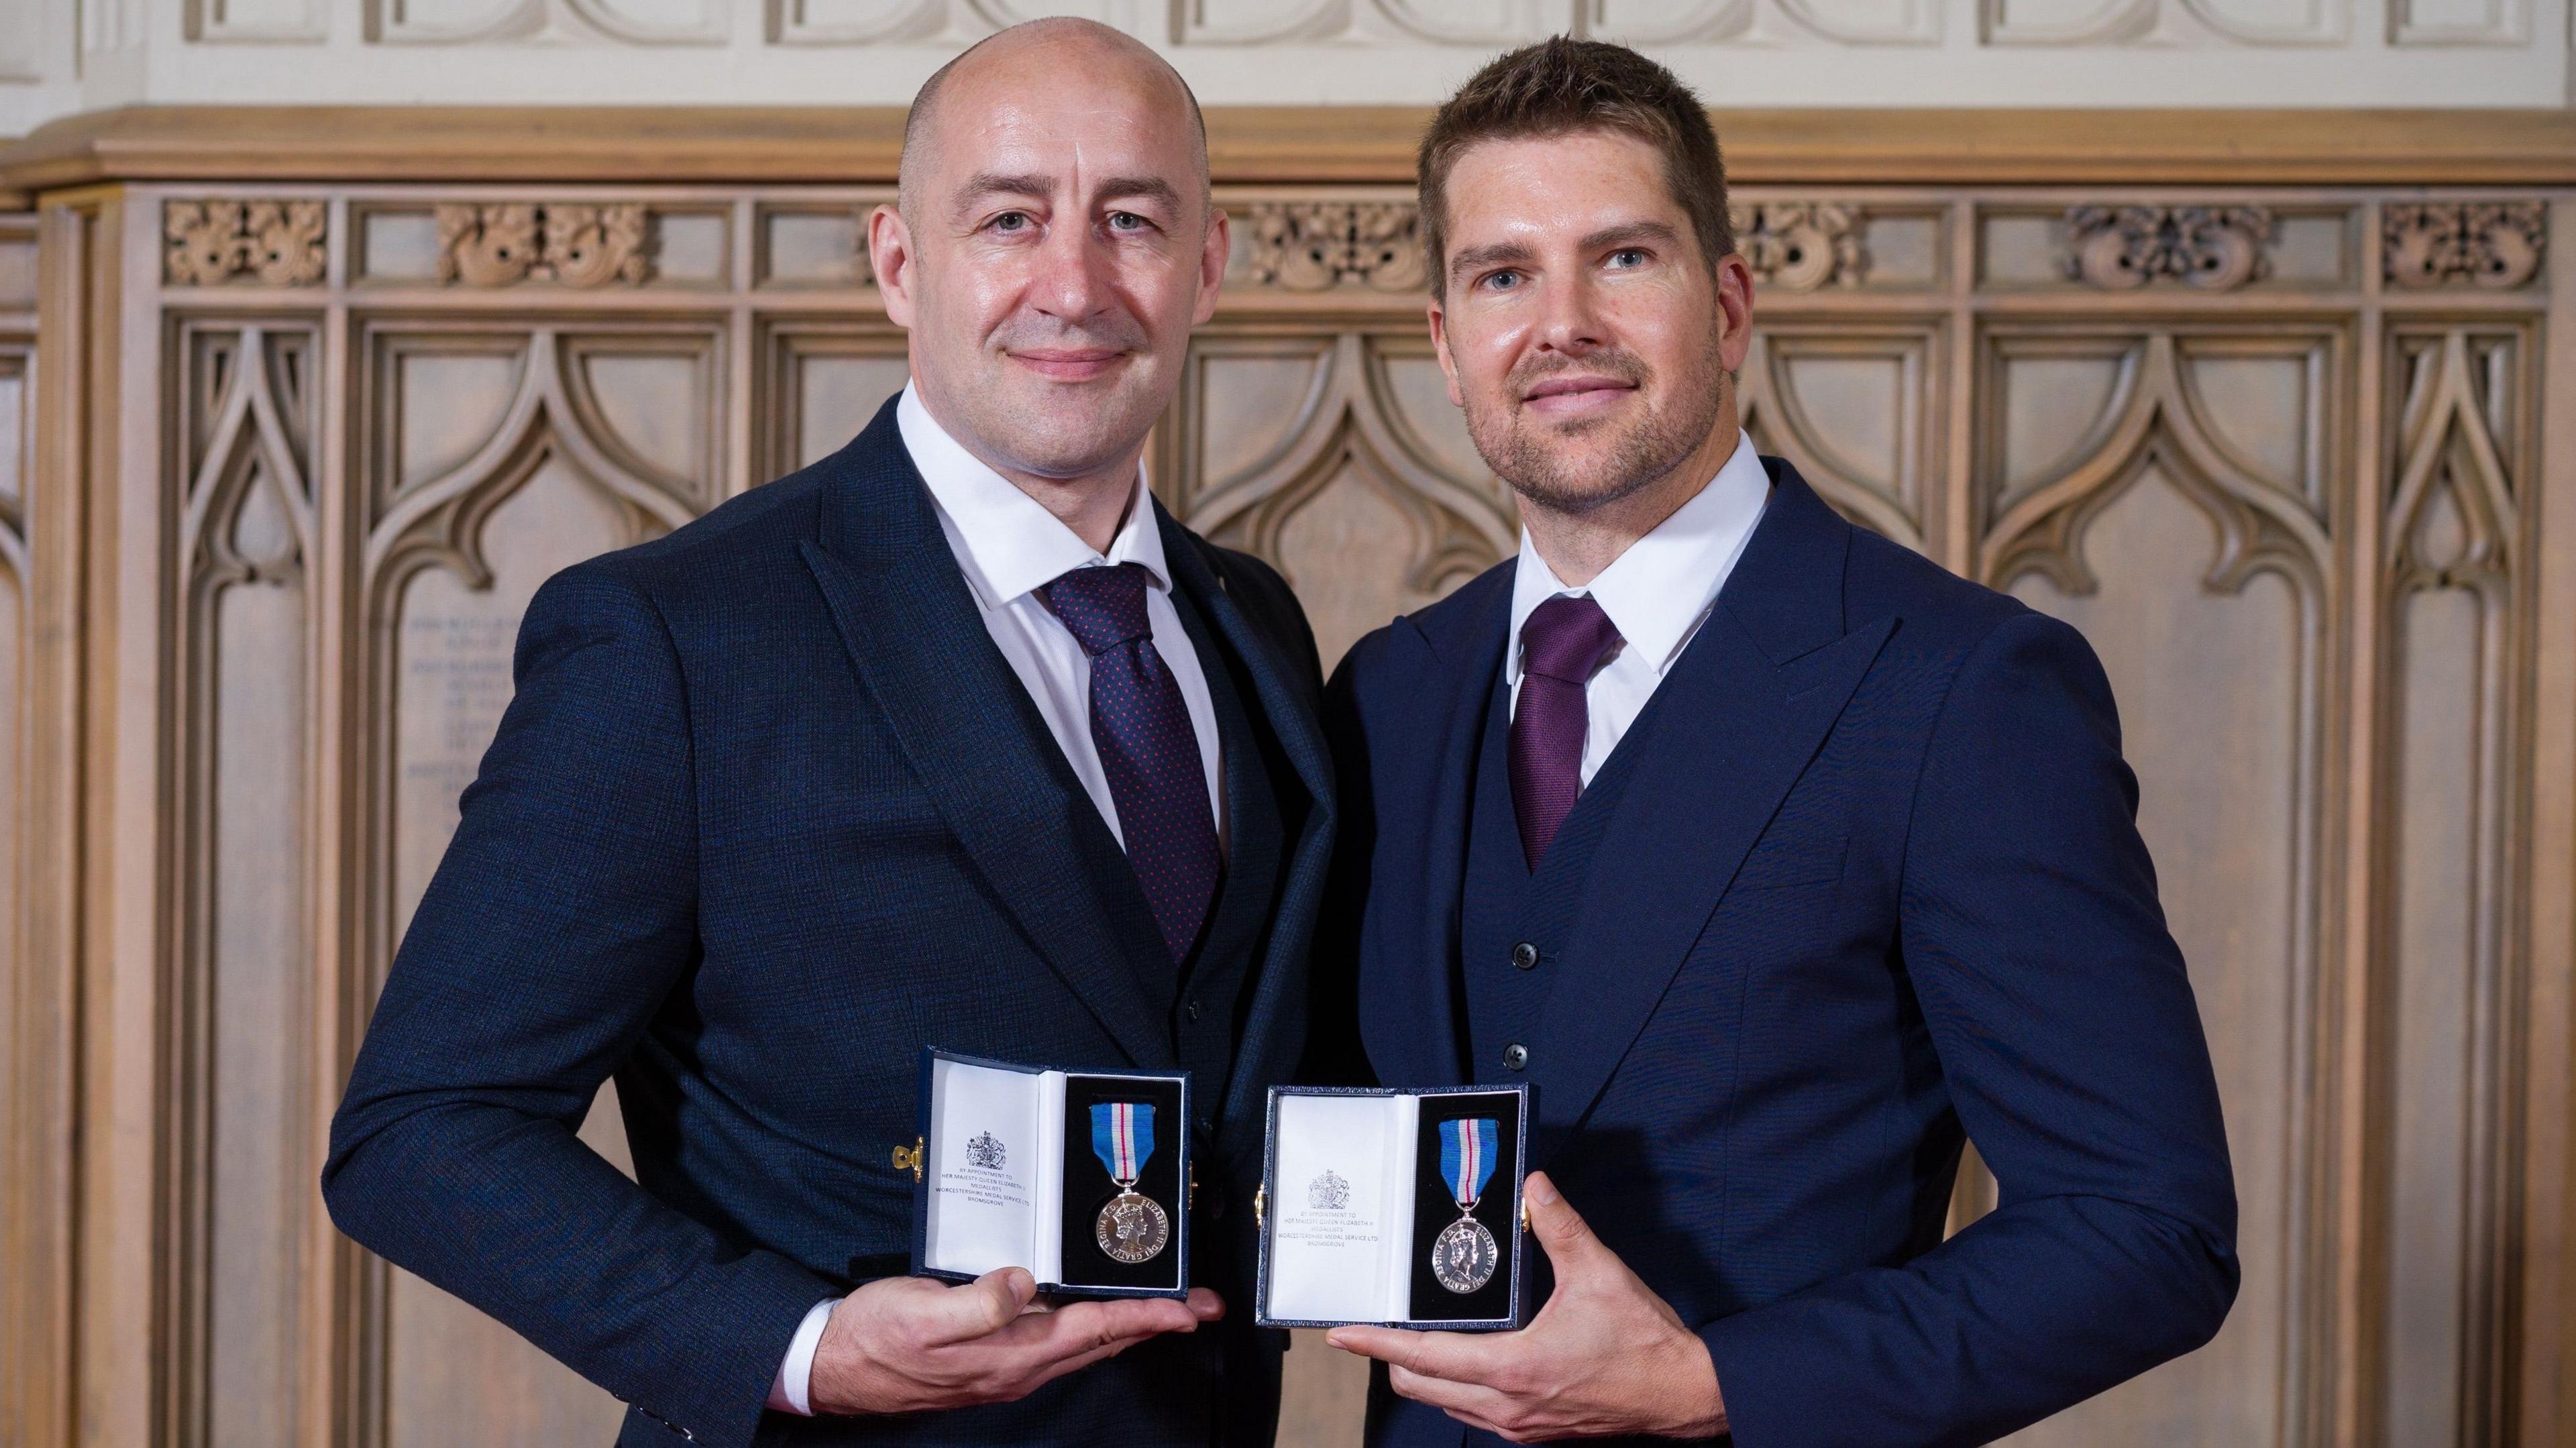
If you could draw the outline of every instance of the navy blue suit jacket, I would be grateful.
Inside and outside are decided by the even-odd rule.
[[[984,627],[888,407],[840,453],[654,542],[574,566],[547,582],[526,613],[516,657],[517,690],[389,977],[335,1123],[323,1187],[335,1221],[361,1243],[476,1305],[632,1405],[621,1444],[790,1442],[1267,1443],[1275,1415],[1276,1335],[1254,1335],[1239,1291],[1228,1328],[1153,1342],[1008,1405],[873,1423],[764,1414],[762,1405],[795,1328],[816,1301],[906,1269],[915,1182],[890,1153],[914,1142],[918,1055],[924,1043],[1044,1065],[1175,1066],[1175,1044],[1121,945],[1152,925],[1123,855]],[[1248,1280],[1248,1210],[1206,1223],[1209,1208],[1249,1200],[1258,1175],[1265,1087],[1290,1075],[1304,1042],[1311,929],[1330,858],[1333,786],[1315,709],[1322,683],[1302,614],[1275,572],[1189,535],[1157,510],[1174,582],[1206,619],[1261,742],[1252,766],[1272,768],[1283,830],[1279,892],[1243,992],[1234,1067],[1201,1158],[1200,1279]],[[632,1183],[574,1137],[600,1083],[615,1073],[638,1180]]]
[[[2212,1071],[2185,967],[2163,921],[2105,675],[2076,631],[1845,523],[1781,461],[1765,460],[1775,486],[1766,512],[1708,619],[1619,748],[1644,748],[1602,840],[1526,1069],[1537,1090],[1533,1154],[1604,1240],[1707,1342],[1737,1439],[1749,1448],[1827,1445],[1916,1448],[1985,1442],[2208,1341],[2234,1298],[2235,1200]],[[1318,966],[1352,960],[1316,1069],[1367,1070],[1389,1085],[1512,1079],[1499,1063],[1463,1063],[1459,910],[1472,765],[1506,640],[1511,564],[1361,641],[1336,676],[1326,711],[1344,784],[1343,882]],[[1945,1243],[1941,1235],[1964,1132],[1997,1173],[1998,1209]],[[1379,1391],[1372,1444],[1459,1444],[1460,1425]]]

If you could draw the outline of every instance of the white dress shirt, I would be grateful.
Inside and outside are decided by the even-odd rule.
[[[1701,626],[1764,512],[1771,486],[1749,437],[1739,431],[1739,444],[1713,480],[1583,587],[1566,587],[1541,557],[1524,528],[1515,573],[1505,668],[1515,710],[1522,677],[1521,627],[1539,604],[1556,595],[1591,596],[1604,610],[1622,641],[1586,684],[1587,729],[1579,776],[1587,787]]]
[[[1197,654],[1170,598],[1171,576],[1141,467],[1125,520],[1106,553],[1095,550],[1034,499],[978,459],[943,429],[908,385],[897,403],[897,422],[905,448],[927,485],[938,521],[991,638],[1027,692],[1078,780],[1123,848],[1117,809],[1090,729],[1090,657],[1034,590],[1075,568],[1140,563],[1151,575],[1145,605],[1154,645],[1178,684],[1197,742],[1220,844],[1227,838],[1219,741],[1211,694]],[[767,1401],[772,1409],[811,1416],[809,1385],[812,1360],[836,1298],[817,1303],[795,1333]]]

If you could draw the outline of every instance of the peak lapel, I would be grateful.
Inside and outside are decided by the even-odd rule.
[[[902,442],[891,402],[838,460],[842,472],[823,490],[820,534],[803,549],[864,686],[886,716],[907,758],[949,827],[1029,939],[1136,1066],[1168,1066],[1172,1054],[1106,901],[1097,864],[1124,858],[985,626]]]
[[[1226,650],[1242,661],[1255,686],[1258,708],[1307,791],[1329,816],[1335,793],[1328,750],[1311,706],[1290,683],[1289,664],[1277,655],[1277,646],[1249,621],[1207,559],[1200,541],[1181,526],[1155,500],[1152,504],[1176,586],[1186,590],[1215,628]]]
[[[1531,1065],[1543,1124],[1533,1158],[1540,1166],[1584,1116],[1657,1005],[1745,857],[1821,744],[1896,624],[1885,618],[1845,633],[1840,600],[1851,526],[1833,514],[1786,465],[1768,459],[1776,484],[1764,517],[1711,615],[1650,704],[1634,742],[1645,747],[1591,866],[1590,889],[1568,950],[1569,975],[1541,1029]]]

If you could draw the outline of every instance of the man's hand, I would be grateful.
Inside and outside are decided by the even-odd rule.
[[[1056,1377],[1107,1358],[1159,1333],[1187,1332],[1222,1315],[1223,1305],[1212,1291],[1193,1288],[1186,1302],[1158,1298],[1085,1301],[1056,1308],[1038,1301],[1033,1276],[1022,1268],[1006,1268],[953,1288],[927,1278],[888,1278],[864,1284],[834,1307],[816,1350],[809,1378],[808,1398],[816,1413],[899,1414],[1016,1400]]]
[[[1454,1419],[1517,1443],[1626,1434],[1703,1438],[1726,1432],[1725,1411],[1711,1358],[1703,1342],[1597,1238],[1542,1172],[1533,1172],[1523,1187],[1532,1229],[1555,1267],[1556,1292],[1526,1330],[1482,1335],[1345,1327],[1329,1332],[1329,1344],[1390,1363],[1390,1384],[1400,1395],[1441,1408]]]

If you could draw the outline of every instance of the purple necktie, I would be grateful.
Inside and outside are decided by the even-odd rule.
[[[1183,960],[1195,943],[1217,888],[1220,858],[1204,763],[1186,705],[1176,679],[1152,642],[1145,598],[1152,574],[1140,563],[1075,568],[1036,590],[1089,656],[1091,732],[1113,800],[1125,850],[1175,964]]]
[[[1588,728],[1586,684],[1621,638],[1606,613],[1590,596],[1558,595],[1540,604],[1521,626],[1522,678],[1510,729],[1510,779],[1527,867],[1534,872],[1582,790],[1581,765]]]

